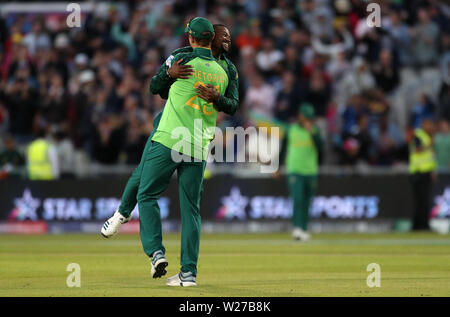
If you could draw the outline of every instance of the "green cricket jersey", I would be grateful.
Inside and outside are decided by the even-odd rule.
[[[214,107],[218,110],[230,115],[234,115],[238,108],[239,104],[239,83],[237,70],[234,64],[222,54],[217,60],[227,73],[229,79],[229,83],[224,95],[220,95],[218,99],[214,104]],[[172,52],[164,64],[160,68],[157,74],[151,79],[150,90],[153,94],[159,94],[163,99],[167,99],[168,97],[170,87],[175,80],[171,78],[167,75],[167,71],[172,64],[175,56],[181,53],[193,53],[193,48],[189,46],[180,48]]]
[[[316,175],[318,172],[318,147],[320,147],[321,142],[319,133],[316,126],[313,128],[313,132],[312,134],[298,124],[291,124],[288,129],[287,136],[287,147],[286,168],[287,174]]]
[[[152,139],[176,151],[195,158],[203,160],[207,158],[209,144],[214,136],[214,127],[216,126],[217,110],[214,105],[198,97],[196,87],[209,84],[213,85],[219,94],[223,95],[227,89],[229,80],[227,72],[223,68],[212,56],[211,50],[204,48],[196,48],[191,52],[181,53],[174,56],[170,62],[171,64],[183,58],[182,64],[192,65],[195,71],[188,79],[176,79],[170,88],[167,102],[164,110],[157,130]]]
[[[222,54],[217,61],[226,71],[228,75],[229,79],[229,84],[227,89],[224,95],[220,95],[218,99],[215,103],[217,105],[217,109],[231,115],[235,113],[238,107],[239,103],[239,83],[238,74],[237,70],[235,66],[227,57]]]

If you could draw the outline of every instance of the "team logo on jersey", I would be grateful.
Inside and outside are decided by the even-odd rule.
[[[210,67],[210,64],[209,63],[205,63],[205,66]]]

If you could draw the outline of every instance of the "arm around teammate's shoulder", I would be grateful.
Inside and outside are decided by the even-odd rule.
[[[171,54],[167,59],[161,66],[157,73],[152,77],[150,84],[150,92],[153,94],[159,94],[163,99],[167,99],[169,90],[171,85],[178,78],[186,78],[194,71],[190,65],[183,65],[189,61],[189,52],[182,52],[174,55]]]
[[[233,63],[228,62],[229,66],[228,77],[229,75],[229,83],[224,96],[220,94],[215,103],[217,110],[225,113],[231,115],[235,114],[239,106],[239,82],[237,70]]]

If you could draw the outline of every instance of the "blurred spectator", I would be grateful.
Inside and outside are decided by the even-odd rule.
[[[5,43],[9,35],[9,31],[4,18],[3,16],[0,16],[0,51],[2,51],[4,50],[3,43]]]
[[[450,120],[450,80],[449,83],[444,82],[441,87],[438,97],[439,104],[438,113],[439,116],[448,120]]]
[[[314,106],[315,112],[317,117],[322,118],[325,116],[326,108],[328,104],[330,98],[331,92],[331,88],[328,83],[325,79],[321,71],[316,69],[312,72],[310,80],[307,83],[306,101]]]
[[[435,65],[438,60],[438,51],[439,29],[437,25],[430,19],[430,15],[426,8],[420,8],[417,13],[418,23],[416,26],[411,29],[411,48],[414,64],[419,67],[430,66]]]
[[[113,24],[111,28],[111,35],[112,39],[127,48],[128,59],[130,62],[134,62],[136,58],[136,48],[135,43],[133,37],[133,33],[137,30],[133,29],[131,34],[127,32],[128,26],[124,26],[125,30],[124,32],[123,27],[120,23],[120,18],[117,11],[113,11],[111,15]]]
[[[393,91],[398,85],[400,80],[397,65],[394,64],[393,57],[391,51],[387,49],[385,49],[380,52],[379,60],[372,68],[373,73],[376,81],[377,86],[381,88],[385,93],[389,93]]]
[[[274,40],[271,38],[267,38],[263,40],[262,49],[256,56],[256,63],[258,67],[262,72],[263,76],[267,78],[274,74],[275,69],[278,64],[282,62],[283,58],[283,53],[275,48],[274,44]]]
[[[77,92],[73,97],[74,108],[72,108],[71,129],[76,147],[83,147],[85,143],[89,138],[92,130],[91,127],[90,105],[94,98],[94,93],[96,92],[95,75],[93,71],[88,69],[81,72],[78,79],[79,88]],[[106,92],[102,95],[99,90],[96,97],[100,98],[105,95],[105,103],[106,101]]]
[[[350,61],[347,58],[346,52],[343,51],[336,55],[335,58],[328,63],[326,70],[329,73],[333,83],[337,83],[342,81],[342,80],[346,74],[350,72],[352,68]]]
[[[289,36],[289,42],[288,46],[292,46],[296,51],[298,56],[303,64],[311,62],[314,52],[311,46],[310,40],[310,36],[306,30],[301,28],[302,29],[296,29],[291,32]]]
[[[116,116],[112,115],[104,115],[98,122],[94,130],[94,133],[92,137],[92,153],[93,159],[100,163],[105,164],[113,164],[118,163],[119,156],[123,138],[121,130],[119,124],[119,120]]]
[[[362,98],[360,95],[354,95],[349,99],[348,104],[342,114],[342,129],[343,133],[348,133],[357,125],[358,117],[367,111],[363,105]]]
[[[250,85],[247,91],[245,98],[245,103],[247,108],[259,114],[261,114],[267,117],[273,117],[274,113],[275,99],[276,98],[274,88],[268,84],[265,83],[263,79],[260,75],[256,75],[250,78]]]
[[[302,93],[302,89],[298,83],[295,76],[293,72],[287,71],[282,74],[283,81],[282,88],[278,94],[276,100],[275,117],[283,121],[288,122],[292,121],[292,119],[295,119],[298,109],[298,105],[301,103],[304,96]]]
[[[51,180],[59,178],[60,174],[58,154],[54,145],[48,141],[47,135],[44,129],[40,129],[37,133],[37,138],[28,145],[26,153],[28,176],[29,180]]]
[[[48,83],[43,90],[41,97],[41,102],[38,109],[38,113],[42,118],[46,124],[63,123],[67,118],[67,96],[62,77],[57,73],[53,73],[50,78]]]
[[[60,178],[73,178],[75,175],[75,149],[71,141],[68,137],[66,125],[62,124],[54,125],[50,128],[51,132],[51,136],[49,141],[54,148],[56,152],[58,159],[59,170]]]
[[[439,123],[439,128],[434,140],[434,145],[436,156],[437,163],[439,168],[445,170],[450,170],[450,123],[447,119],[442,119]]]
[[[11,59],[8,63],[4,65],[8,67],[8,80],[11,81],[20,77],[26,79],[32,88],[35,86],[35,78],[36,70],[35,65],[32,59],[30,58],[28,50],[26,46],[22,44],[17,44],[13,47]]]
[[[433,0],[384,2],[382,28],[369,28],[366,22],[368,2],[348,0],[312,0],[244,1],[205,1],[201,9],[213,23],[223,23],[229,26],[234,40],[228,57],[236,64],[239,72],[241,108],[233,118],[224,118],[221,127],[253,124],[248,112],[289,122],[298,103],[309,101],[313,105],[319,118],[317,123],[324,135],[325,143],[324,162],[332,162],[333,153],[327,141],[331,139],[345,164],[365,163],[387,165],[405,161],[405,135],[406,121],[410,121],[409,128],[419,127],[424,118],[432,115],[450,120],[450,44],[448,6]],[[97,5],[87,15],[81,28],[66,29],[64,23],[59,27],[46,27],[48,15],[44,13],[6,14],[0,18],[0,130],[12,133],[19,147],[25,146],[44,129],[52,129],[53,144],[58,150],[62,176],[71,174],[70,168],[74,163],[64,151],[82,150],[92,160],[107,164],[123,163],[136,164],[139,158],[142,142],[151,133],[153,117],[164,108],[165,100],[149,93],[148,85],[151,78],[174,49],[189,44],[183,32],[187,21],[196,14],[196,2],[154,0]],[[411,101],[410,91],[422,86],[424,92],[418,102]],[[412,66],[430,68],[425,72],[413,72]]]
[[[357,94],[360,94],[365,91],[374,88],[376,84],[375,78],[371,72],[367,63],[362,57],[357,56],[353,59],[352,64],[352,68],[343,76],[342,80],[337,83],[335,88],[336,94],[336,98],[339,105],[345,104],[350,97]]]
[[[51,45],[50,38],[48,34],[44,30],[44,21],[41,19],[36,19],[33,23],[31,32],[26,35],[23,39],[23,43],[27,46],[29,54],[33,56],[37,50],[49,50]]]
[[[28,69],[23,69],[17,71],[15,76],[7,83],[4,91],[0,92],[0,95],[3,100],[8,112],[9,122],[9,132],[15,136],[19,142],[28,141],[32,138],[32,125],[38,104],[37,103],[38,101],[36,93],[30,85],[29,74]]]
[[[386,27],[387,31],[390,36],[391,40],[391,48],[395,50],[398,56],[399,61],[401,65],[407,65],[411,63],[409,51],[410,39],[410,33],[406,23],[404,23],[401,16],[401,12],[397,10],[391,10],[389,14],[389,20],[390,24]]]
[[[410,150],[409,163],[409,171],[411,175],[411,181],[413,197],[413,230],[429,230],[429,209],[431,205],[431,199],[432,181],[436,179],[435,171],[437,166],[433,146],[433,137],[436,131],[434,122],[430,117],[425,117],[421,122],[421,126],[414,130],[414,136],[409,146]]]
[[[376,127],[376,126],[383,116],[388,115],[390,111],[390,105],[385,95],[381,89],[375,89],[367,91],[363,94],[364,101],[366,105],[369,114],[370,120],[370,127],[371,133]]]
[[[357,41],[356,52],[366,60],[370,65],[378,60],[379,53],[382,48],[384,44],[383,37],[384,30],[380,28],[376,27],[369,27],[365,19],[361,18],[358,23],[355,30],[355,34]]]
[[[410,120],[410,126],[414,129],[419,128],[424,118],[427,118],[433,116],[434,112],[434,105],[428,96],[424,93],[423,92],[420,96],[419,102],[413,105],[412,110],[412,112]]]
[[[301,0],[300,3],[301,12],[300,14],[302,22],[309,30],[311,34],[318,37],[331,39],[333,36],[333,28],[332,24],[333,18],[333,14],[331,9],[326,1],[305,0]]]
[[[80,76],[84,71],[88,69],[89,65],[89,58],[86,54],[82,53],[80,53],[75,56],[74,63],[72,71],[72,75],[68,83],[68,89],[69,93],[73,95],[75,94],[79,91],[80,87]]]
[[[125,140],[124,149],[126,156],[126,163],[135,165],[139,164],[144,147],[148,137],[148,135],[145,130],[142,122],[137,115],[132,115],[128,121],[126,136]]]
[[[16,176],[21,175],[17,169],[25,165],[25,159],[22,153],[20,153],[16,147],[15,141],[12,135],[5,135],[3,138],[4,150],[0,154],[0,179],[4,179],[11,176]]]
[[[8,113],[0,97],[0,133],[2,133],[6,131],[7,130],[8,120]],[[0,83],[0,89],[3,89],[2,85]]]
[[[342,136],[341,159],[341,164],[346,165],[354,165],[358,163],[368,162],[372,162],[372,151],[373,141],[369,132],[369,119],[367,115],[363,114],[357,118],[357,123],[349,132],[344,132]]]
[[[350,51],[353,48],[354,44],[353,38],[349,32],[345,28],[341,27],[339,30],[340,35],[344,41],[341,41],[337,35],[333,38],[333,43],[329,44],[324,44],[319,37],[314,37],[312,40],[312,45],[315,51],[320,54],[329,56],[336,59],[338,55],[346,51]]]
[[[444,82],[445,82],[450,85],[450,32],[446,33],[443,33],[441,37],[441,50],[443,53],[443,55],[441,59],[441,70]]]
[[[245,28],[244,28],[241,34],[237,36],[236,40],[236,44],[239,49],[241,49],[248,46],[254,48],[252,49],[257,50],[260,48],[262,39],[261,38],[261,33],[259,27],[257,23],[254,22]]]
[[[302,64],[295,47],[291,46],[287,46],[285,49],[284,53],[284,57],[283,66],[286,71],[292,72],[295,77],[300,78],[300,73],[302,68]]]
[[[376,135],[373,138],[375,144],[376,160],[374,164],[384,166],[390,166],[393,164],[401,157],[402,153],[401,151],[405,149],[404,137],[398,127],[394,122],[390,121],[387,114],[383,114],[380,118]]]
[[[55,49],[51,49],[48,53],[44,53],[37,61],[40,65],[41,70],[40,74],[56,73],[60,75],[63,81],[64,87],[68,82],[69,76],[69,72],[67,60],[67,53],[63,51]],[[41,52],[38,53],[41,54]]]

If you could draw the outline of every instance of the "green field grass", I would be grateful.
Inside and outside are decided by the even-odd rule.
[[[68,235],[20,236],[0,235],[0,296],[220,296],[232,297],[237,296],[444,296],[450,296],[450,237],[424,233],[410,234],[317,234],[309,244],[291,241],[289,234],[222,234],[202,236],[196,288],[173,288],[165,286],[165,279],[152,279],[149,274],[150,264],[143,252],[137,235],[121,235],[107,240],[98,235]],[[179,234],[166,234],[164,238],[169,264],[167,277],[175,274],[179,268]],[[365,284],[368,273],[365,269],[369,263],[378,263],[381,267],[381,288],[370,288]],[[67,288],[66,281],[68,274],[65,267],[70,263],[78,263],[81,267],[81,288]]]

